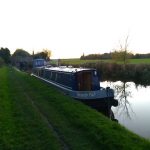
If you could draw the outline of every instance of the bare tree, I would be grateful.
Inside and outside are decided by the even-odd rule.
[[[128,45],[129,41],[128,43],[129,38],[128,34],[127,37],[125,39],[124,43],[120,43],[119,47],[120,45],[119,49],[115,49],[114,53],[113,51],[112,54],[112,58],[113,60],[123,62],[124,66],[124,69],[128,61],[130,53],[128,49],[129,43]]]

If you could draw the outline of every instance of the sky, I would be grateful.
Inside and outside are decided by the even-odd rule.
[[[0,47],[5,47],[9,48],[12,54],[13,54],[16,49],[21,48],[29,52],[30,54],[39,52],[43,49],[48,49],[52,51],[52,58],[79,58],[83,53],[86,55],[94,53],[98,53],[100,54],[113,51],[114,49],[118,49],[120,44],[124,46],[125,38],[129,35],[128,44],[128,50],[134,53],[150,53],[150,10],[149,8],[150,4],[150,0],[0,0]]]

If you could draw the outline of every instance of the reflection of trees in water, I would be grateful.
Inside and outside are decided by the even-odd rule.
[[[129,97],[131,97],[131,87],[130,89],[131,84],[129,83],[123,82],[119,85],[114,85],[114,87],[117,99],[118,99],[119,104],[117,108],[116,109],[116,110],[119,115],[123,115],[125,114],[130,120],[131,118],[131,113],[130,115],[131,111],[133,114],[133,112],[130,102],[128,100]]]

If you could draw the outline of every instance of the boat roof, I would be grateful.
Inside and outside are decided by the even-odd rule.
[[[72,72],[72,73],[84,71],[91,71],[96,69],[86,68],[76,68],[68,66],[69,67],[65,66],[53,67],[45,67],[47,66],[43,67],[47,70],[50,70],[64,72]]]

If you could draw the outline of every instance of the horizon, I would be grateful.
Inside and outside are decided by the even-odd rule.
[[[149,38],[150,40],[150,31],[149,29],[150,23],[148,20],[150,12],[149,7],[149,0],[113,0],[115,1],[108,0],[102,1],[104,0],[78,0],[74,1],[66,0],[63,1],[59,0],[52,1],[52,0],[6,0],[4,1],[0,1],[1,8],[0,11],[1,22],[0,29],[0,47],[7,47],[11,51],[11,55],[17,48],[23,49],[31,54],[34,50],[35,53],[42,51],[42,49],[48,49],[52,51],[52,58],[79,58],[83,53],[86,55],[95,53],[107,53],[111,52],[115,49],[118,49],[119,45],[124,43],[125,38],[129,36],[128,46],[128,50],[135,54],[136,53],[149,53],[150,51]]]

